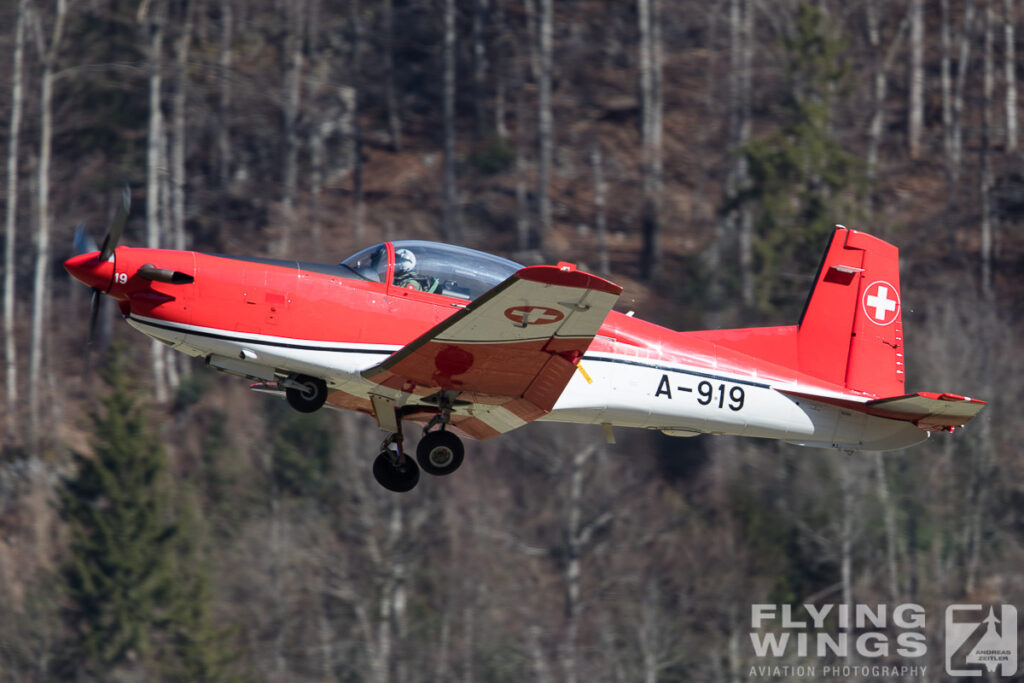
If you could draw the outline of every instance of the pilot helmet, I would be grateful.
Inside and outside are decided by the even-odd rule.
[[[416,258],[414,254],[410,249],[404,248],[396,249],[395,256],[395,276],[404,275],[413,271],[416,266]]]

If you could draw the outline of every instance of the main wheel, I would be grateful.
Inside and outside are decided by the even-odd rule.
[[[431,475],[440,476],[451,474],[461,465],[464,457],[464,448],[462,442],[456,435],[443,430],[426,433],[418,444],[416,456],[417,460],[424,471]]]
[[[286,398],[291,407],[300,412],[311,413],[323,406],[327,397],[327,387],[324,380],[304,375],[299,375],[292,380],[301,385],[301,388],[290,386],[286,388]]]
[[[394,455],[387,451],[383,451],[375,459],[373,465],[373,474],[378,483],[385,488],[394,492],[407,492],[416,486],[420,477],[420,472],[415,462],[410,458],[402,456],[398,465],[394,464]]]

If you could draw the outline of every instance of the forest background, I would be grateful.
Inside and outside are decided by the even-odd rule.
[[[869,662],[929,666],[919,680],[943,679],[943,612],[949,603],[1024,603],[1024,461],[1014,439],[1020,433],[1024,177],[1018,127],[1021,9],[1015,0],[727,0],[48,0],[0,2],[0,126],[5,138],[2,439],[0,449],[0,681],[101,680],[434,681],[741,681],[755,665],[829,662],[828,658],[756,657],[749,636],[754,603],[918,603],[927,610],[927,655],[911,661],[892,653]],[[598,428],[535,424],[491,442],[475,443],[458,475],[394,496],[373,483],[369,465],[381,435],[369,417],[329,412],[305,415],[135,335],[104,307],[93,346],[88,345],[89,292],[62,271],[77,222],[101,237],[126,183],[135,202],[123,243],[332,262],[382,239],[437,238],[531,263],[569,260],[626,286],[620,306],[675,330],[794,323],[833,224],[862,228],[900,246],[909,390],[954,391],[992,401],[968,428],[902,452],[845,454],[728,437],[677,438],[623,429],[609,446]]]

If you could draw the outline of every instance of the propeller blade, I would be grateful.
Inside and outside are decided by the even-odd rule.
[[[74,236],[73,246],[75,254],[78,255],[99,251],[99,247],[93,238],[88,232],[83,224],[80,223],[76,228]]]
[[[93,289],[90,301],[90,308],[89,331],[88,341],[91,345],[95,337],[96,326],[102,298],[102,292],[98,289]]]
[[[114,218],[109,231],[104,240],[99,258],[100,262],[108,260],[119,242],[123,232],[126,220],[130,207],[130,189],[126,184],[122,194],[122,201]]]

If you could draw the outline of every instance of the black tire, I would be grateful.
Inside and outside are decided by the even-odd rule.
[[[377,456],[373,464],[373,474],[379,484],[390,491],[402,493],[412,490],[418,483],[420,476],[420,471],[416,464],[411,458],[403,457],[401,466],[394,466],[393,461],[393,455],[385,450]]]
[[[325,381],[321,379],[303,375],[299,375],[292,379],[302,385],[302,389],[291,387],[286,387],[286,398],[291,407],[300,412],[311,413],[319,409],[324,405],[328,393]]]
[[[434,431],[424,435],[417,447],[416,459],[423,471],[435,476],[443,476],[448,475],[457,470],[464,460],[464,447],[458,436],[446,431]]]

